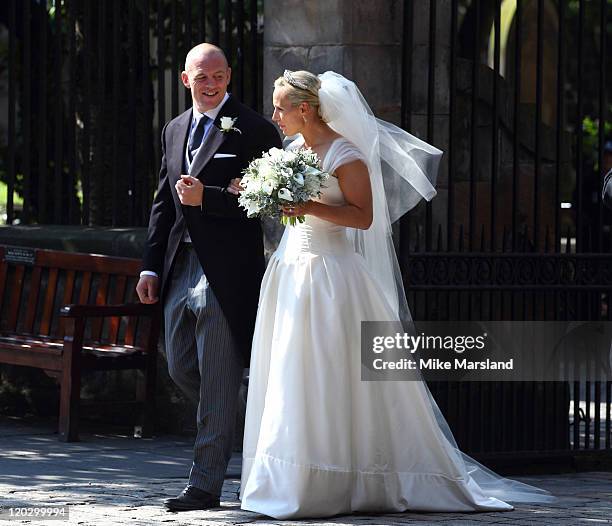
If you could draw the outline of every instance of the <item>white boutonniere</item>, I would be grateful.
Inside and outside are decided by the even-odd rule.
[[[224,116],[225,117],[221,117],[220,122],[220,128],[223,133],[227,133],[233,131],[237,131],[235,132],[241,133],[241,130],[234,126],[235,122],[236,122],[237,118],[233,118]]]

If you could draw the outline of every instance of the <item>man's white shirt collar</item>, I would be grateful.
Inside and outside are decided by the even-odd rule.
[[[229,93],[226,92],[221,102],[217,106],[202,113],[199,112],[194,105],[192,109],[193,113],[193,117],[197,122],[205,115],[210,118],[213,123],[218,115],[222,107],[229,98]]]

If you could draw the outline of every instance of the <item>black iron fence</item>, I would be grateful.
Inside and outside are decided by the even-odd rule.
[[[416,319],[453,320],[612,320],[612,254],[588,253],[572,253],[567,242],[562,253],[548,253],[500,251],[495,253],[478,251],[468,252],[461,246],[455,252],[412,252],[404,261],[404,269],[409,289],[409,301]],[[489,453],[509,451],[611,450],[612,382],[587,382],[518,383],[514,382],[437,384],[431,386],[447,416],[460,443],[472,452]]]
[[[261,82],[262,0],[6,0],[0,8],[1,22],[9,29],[7,69],[9,106],[7,147],[1,150],[0,177],[8,186],[5,222],[9,224],[77,224],[103,226],[146,226],[160,159],[159,134],[165,122],[191,105],[190,95],[179,80],[186,52],[197,43],[204,41],[220,44],[226,50],[233,72],[231,89],[241,100],[257,109],[260,104]],[[22,205],[13,199],[14,190],[22,197]]]
[[[402,219],[400,229],[400,260],[414,319],[463,320],[611,320],[612,242],[610,213],[602,207],[600,190],[604,174],[612,165],[610,109],[609,52],[612,7],[608,0],[454,0],[447,2],[432,0],[422,2],[406,1],[404,15],[402,125],[445,151],[436,198]],[[436,384],[431,387],[463,448],[482,455],[514,451],[561,452],[575,450],[611,451],[612,383],[501,383],[493,384]]]

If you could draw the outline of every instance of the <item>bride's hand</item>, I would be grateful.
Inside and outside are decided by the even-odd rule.
[[[292,204],[286,205],[282,207],[283,215],[290,217],[295,217],[304,216],[312,213],[312,201],[306,201],[308,202],[297,204]]]
[[[229,185],[226,190],[230,193],[235,195],[239,195],[242,190],[243,192],[244,188],[240,185],[241,178],[235,178],[231,180]]]

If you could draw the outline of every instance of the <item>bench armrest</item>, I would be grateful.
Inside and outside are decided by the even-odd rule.
[[[159,314],[160,304],[151,304],[132,303],[128,304],[108,305],[74,304],[67,305],[61,308],[59,316],[70,318],[105,317],[124,316],[155,316]]]

